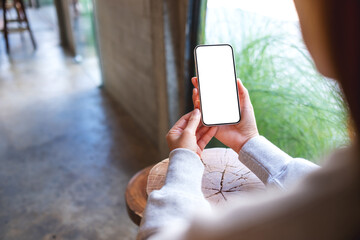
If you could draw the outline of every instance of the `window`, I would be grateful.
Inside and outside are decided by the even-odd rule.
[[[286,0],[252,0],[207,0],[206,7],[200,15],[204,16],[200,25],[199,33],[202,43],[229,43],[234,47],[237,74],[249,91],[254,108],[259,132],[280,148],[294,157],[302,157],[314,161],[333,148],[345,144],[349,141],[347,131],[347,115],[337,83],[331,79],[326,79],[317,72],[311,59],[302,41],[297,15],[292,1]],[[212,142],[212,146],[217,146],[217,143]]]

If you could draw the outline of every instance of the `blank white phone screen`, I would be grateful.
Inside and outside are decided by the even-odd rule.
[[[232,124],[236,123],[240,121],[240,111],[238,99],[234,60],[231,45],[200,45],[195,50],[195,55],[197,67],[197,74],[199,85],[199,89],[203,124],[209,125]]]

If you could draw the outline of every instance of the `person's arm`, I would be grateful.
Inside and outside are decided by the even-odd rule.
[[[255,117],[247,90],[238,79],[240,104],[242,112],[242,119],[239,124],[208,128],[204,126],[198,127],[200,120],[200,111],[196,109],[190,114],[183,116],[168,133],[167,138],[171,152],[168,172],[165,184],[162,189],[150,194],[138,236],[138,240],[149,239],[197,239],[198,236],[207,234],[197,231],[193,232],[194,228],[189,225],[200,211],[202,216],[204,212],[209,212],[210,208],[201,191],[201,182],[203,171],[203,166],[195,152],[200,156],[202,151],[214,134],[221,141],[240,154],[240,159],[251,169],[268,185],[274,184],[280,187],[285,187],[291,178],[291,173],[300,172],[296,168],[306,166],[302,163],[297,166],[297,160],[290,157],[264,138],[259,136],[256,125]],[[193,92],[193,99],[195,107],[200,106],[196,87]],[[299,174],[294,174],[294,178],[299,178]],[[197,83],[193,78],[193,83]]]
[[[208,213],[211,209],[209,204],[202,194],[201,185],[204,166],[199,157],[207,144],[215,134],[217,129],[216,127],[208,128],[203,126],[199,126],[201,114],[199,110],[195,109],[194,111],[185,115],[172,127],[167,135],[167,141],[170,149],[169,164],[165,184],[160,190],[154,191],[149,195],[137,238],[138,240],[153,239],[174,239],[176,233],[183,232],[194,217],[196,213]]]
[[[170,195],[177,196],[174,192],[167,188],[160,190],[165,192],[157,198],[151,193],[139,235],[137,240],[216,240],[233,239],[256,240],[265,239],[269,240],[288,239],[358,239],[349,237],[357,228],[358,210],[352,206],[358,206],[358,199],[353,194],[356,187],[353,183],[353,178],[344,177],[344,181],[331,181],[337,184],[329,184],[329,179],[342,179],[345,169],[328,168],[309,175],[302,183],[287,191],[264,192],[242,198],[230,208],[214,209],[211,215],[197,211],[206,209],[197,198],[173,199]],[[185,190],[187,196],[196,189],[197,185],[191,184],[183,187],[191,187]],[[174,153],[172,159],[178,163],[185,158],[181,157],[176,161]],[[189,171],[183,172],[185,177],[191,170],[185,168]],[[186,155],[186,159],[193,158]],[[190,173],[188,177],[195,176]],[[179,152],[184,150],[178,148]]]
[[[319,168],[319,166],[307,160],[299,158],[293,158],[291,157],[273,144],[264,137],[260,136],[253,137],[244,144],[239,153],[239,160],[246,166],[263,182],[268,186],[272,186],[284,189],[290,185],[303,178],[307,174]]]
[[[290,184],[300,179],[306,174],[316,169],[318,166],[304,159],[293,158],[288,155],[266,139],[260,136],[258,132],[253,108],[248,91],[243,85],[239,78],[237,83],[240,102],[241,114],[241,122],[235,125],[229,125],[219,126],[215,136],[216,138],[239,154],[239,159],[263,181],[266,185],[281,188],[285,188]],[[195,109],[200,107],[200,100],[198,90],[198,82],[196,76],[192,80],[194,88],[192,97]]]
[[[179,148],[171,151],[169,158],[170,159],[165,184],[160,190],[154,191],[148,196],[147,205],[140,227],[137,239],[147,239],[152,236],[157,239],[172,239],[164,237],[169,233],[173,236],[176,232],[188,227],[188,223],[194,218],[195,213],[211,211],[210,205],[204,197],[201,190],[201,184],[204,167],[198,155],[191,151],[183,148]]]

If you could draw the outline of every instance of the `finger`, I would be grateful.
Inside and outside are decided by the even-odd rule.
[[[195,108],[200,109],[200,101],[196,101],[195,106]]]
[[[195,88],[193,88],[192,95],[192,99],[194,106],[195,104],[195,102],[197,98],[197,89]]]
[[[198,87],[198,81],[197,77],[193,77],[191,80],[195,90],[193,90],[193,100],[194,108],[199,108],[200,110],[200,101]]]
[[[187,125],[185,129],[190,131],[191,133],[195,135],[196,131],[197,128],[200,122],[200,114],[201,116],[199,109],[195,109],[193,110]]]
[[[198,90],[197,88],[193,88],[193,93],[192,98],[194,106],[194,108],[196,108],[200,109],[200,102],[199,97]]]
[[[195,102],[195,106],[194,104],[195,108],[200,109],[200,102],[201,101],[197,100]]]
[[[203,127],[204,127],[204,126],[201,121],[200,122],[197,128],[196,133],[196,135],[198,131]]]
[[[207,127],[201,124],[200,125],[196,133],[197,140],[201,139],[202,136],[208,131],[210,127]]]
[[[192,112],[190,112],[188,113],[183,116],[176,122],[172,128],[173,129],[177,128],[184,129],[185,129],[189,120],[191,116]]]
[[[191,80],[194,87],[197,88],[198,88],[198,81],[197,77],[193,77]]]
[[[199,100],[199,92],[197,88],[193,88],[192,97],[193,102],[197,100]]]
[[[197,151],[196,152],[201,159],[202,151],[202,150],[198,147],[197,146]]]
[[[203,150],[209,142],[215,135],[217,131],[217,127],[211,127],[211,129],[210,127],[204,135],[203,133],[203,135],[197,142],[198,145],[201,150]]]
[[[240,79],[237,79],[238,89],[239,93],[240,107],[242,110],[252,107],[248,92],[248,91],[242,83]]]

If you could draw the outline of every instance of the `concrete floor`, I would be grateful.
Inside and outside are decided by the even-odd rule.
[[[124,199],[124,193],[127,182],[136,171],[159,160],[156,149],[125,111],[114,103],[101,89],[97,88],[96,70],[92,60],[76,65],[72,59],[64,54],[58,43],[56,25],[34,10],[30,15],[39,48],[35,53],[32,50],[28,36],[24,34],[23,43],[17,34],[11,36],[12,58],[6,57],[2,35],[0,41],[0,199],[0,240],[81,239],[96,239],[100,240],[111,239],[134,239],[137,229],[127,216]]]

